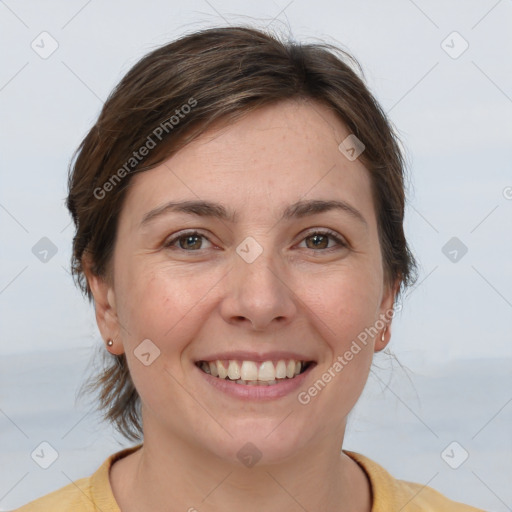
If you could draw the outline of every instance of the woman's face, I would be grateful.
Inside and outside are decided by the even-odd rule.
[[[114,352],[125,352],[132,378],[142,400],[145,437],[180,439],[204,453],[231,460],[246,454],[262,456],[262,461],[275,462],[291,456],[303,456],[326,441],[343,435],[346,417],[358,399],[366,381],[374,351],[383,349],[390,336],[381,341],[383,315],[389,315],[393,302],[393,291],[384,287],[383,269],[369,173],[358,159],[349,160],[337,147],[350,133],[326,107],[315,103],[288,101],[256,111],[227,127],[201,136],[157,168],[133,176],[121,214],[113,261],[113,286],[93,283],[99,325],[105,338],[115,338]],[[264,386],[223,381],[198,368],[199,361],[225,360],[223,365],[234,379],[239,365],[245,377],[268,379],[277,371],[277,384]],[[306,372],[294,378],[282,379],[283,365],[295,369],[291,359],[312,362]],[[341,202],[346,208],[306,208],[309,202]],[[213,204],[182,209],[164,206],[187,201]]]

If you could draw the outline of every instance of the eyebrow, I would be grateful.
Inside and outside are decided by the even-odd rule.
[[[146,225],[160,216],[170,213],[184,213],[200,217],[207,217],[214,218],[235,223],[237,218],[236,212],[227,209],[220,204],[202,200],[189,200],[185,201],[171,201],[148,212],[144,216],[140,224],[140,228]],[[363,215],[355,208],[345,201],[337,200],[301,200],[286,207],[281,216],[281,220],[289,220],[295,218],[301,218],[317,214],[335,210],[344,212],[368,227],[368,225]]]

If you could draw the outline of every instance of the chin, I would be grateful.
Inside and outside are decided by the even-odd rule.
[[[243,465],[249,468],[256,466],[279,464],[298,456],[298,452],[303,449],[307,438],[295,423],[284,420],[280,426],[279,424],[286,416],[286,414],[278,420],[273,419],[253,420],[245,419],[238,424],[231,423],[226,426],[232,436],[226,435],[212,443],[211,436],[207,441],[207,448],[216,456],[231,464]]]

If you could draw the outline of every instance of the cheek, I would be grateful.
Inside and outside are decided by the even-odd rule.
[[[123,342],[130,373],[137,390],[147,403],[152,403],[156,396],[166,395],[166,388],[174,386],[172,376],[181,371],[179,366],[180,355],[191,339],[193,339],[201,325],[196,318],[203,312],[199,303],[205,293],[200,284],[205,285],[204,279],[200,282],[164,265],[153,265],[149,267],[126,267],[116,286],[120,300],[118,304],[118,313],[123,335]],[[143,340],[148,339],[156,346],[157,350],[150,345],[149,351],[159,355],[146,367],[137,356],[141,352],[138,348]],[[179,392],[179,387],[174,391]]]
[[[152,338],[158,344],[163,342],[177,326],[183,327],[182,320],[189,314],[200,301],[207,283],[203,279],[201,289],[197,281],[184,276],[182,272],[160,266],[154,265],[150,268],[133,268],[127,271],[123,277],[123,283],[119,288],[119,294],[122,300],[119,310],[120,320],[124,322],[128,328],[130,338]]]
[[[325,282],[324,293],[317,297],[317,301],[310,302],[310,306],[318,318],[317,327],[329,348],[329,359],[323,363],[326,370],[330,370],[330,374],[335,387],[343,390],[343,395],[349,399],[358,396],[366,381],[373,356],[374,345],[373,336],[379,336],[371,328],[375,325],[376,315],[380,301],[380,289],[376,280],[369,279],[362,274],[353,273],[340,275]],[[327,374],[326,379],[331,378]]]
[[[377,281],[366,273],[356,272],[352,269],[346,269],[342,272],[334,272],[323,280],[323,287],[315,286],[316,291],[315,296],[305,300],[310,308],[319,318],[324,326],[325,339],[330,340],[330,345],[338,351],[342,350],[366,328],[372,325],[375,321],[380,301],[381,289]],[[306,288],[302,295],[307,298]],[[313,289],[310,285],[309,290]]]

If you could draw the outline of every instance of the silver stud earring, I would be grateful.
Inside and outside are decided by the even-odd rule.
[[[113,345],[113,341],[114,340],[110,339],[107,341],[107,345],[110,347],[114,346]]]

